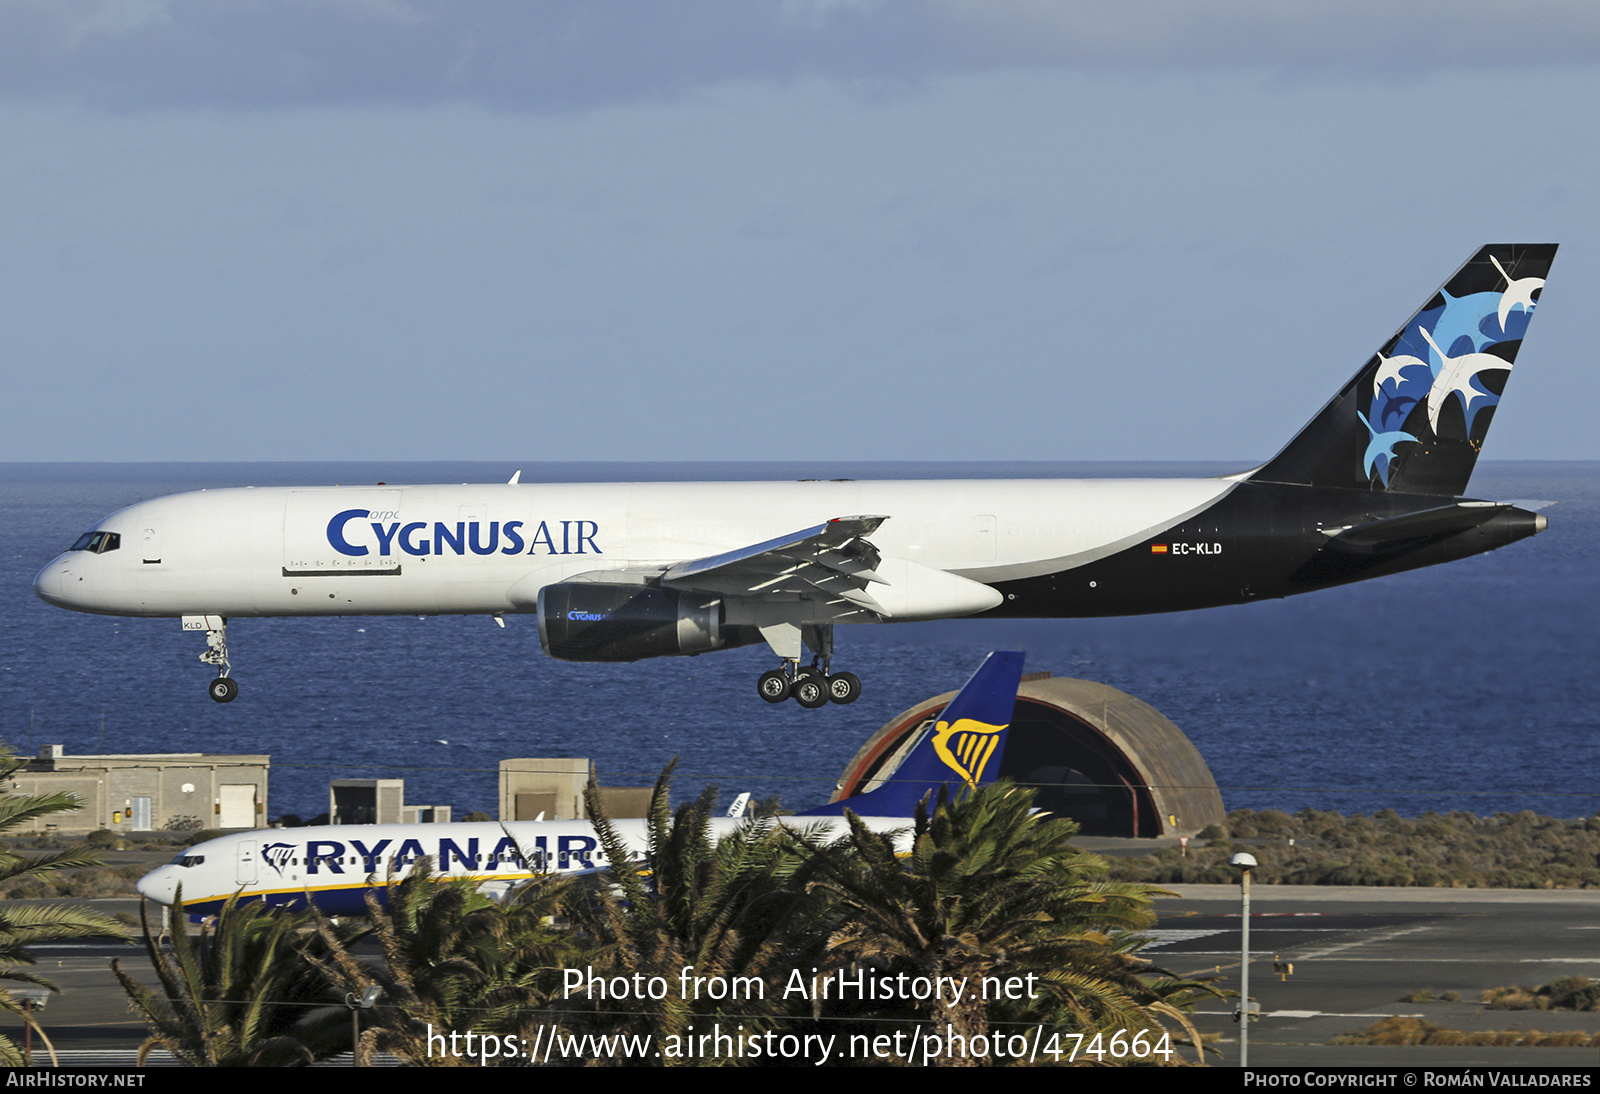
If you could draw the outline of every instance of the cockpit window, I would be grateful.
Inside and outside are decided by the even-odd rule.
[[[120,547],[120,534],[106,531],[91,531],[85,533],[70,547],[68,551],[87,551],[98,554],[116,550]]]
[[[180,854],[173,860],[173,864],[187,868],[197,866],[203,864],[205,860],[205,855],[195,855],[185,852]]]

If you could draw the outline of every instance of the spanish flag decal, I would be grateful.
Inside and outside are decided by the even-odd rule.
[[[1151,549],[1152,554],[1165,554],[1169,553],[1168,545],[1163,543],[1152,544]]]

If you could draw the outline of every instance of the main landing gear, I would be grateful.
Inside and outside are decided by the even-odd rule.
[[[208,686],[208,693],[213,701],[220,703],[230,703],[238,694],[238,684],[229,674],[231,670],[226,641],[226,620],[219,617],[204,617],[207,649],[198,656],[202,663],[217,667],[218,675]]]
[[[777,704],[791,697],[801,706],[808,709],[820,708],[830,702],[845,704],[853,702],[860,694],[861,684],[857,675],[848,672],[830,673],[827,658],[816,657],[810,666],[801,669],[797,660],[786,661],[784,667],[763,673],[758,679],[758,694],[767,702]]]

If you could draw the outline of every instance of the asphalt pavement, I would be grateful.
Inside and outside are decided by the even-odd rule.
[[[1563,1011],[1494,1011],[1478,1002],[1484,989],[1507,985],[1539,986],[1566,975],[1600,978],[1600,891],[1399,889],[1255,885],[1251,895],[1251,994],[1261,1013],[1248,1032],[1251,1067],[1484,1066],[1600,1067],[1600,1048],[1333,1046],[1329,1041],[1393,1015],[1410,1015],[1455,1031],[1600,1031],[1600,1013]],[[1160,901],[1157,941],[1144,952],[1161,965],[1183,974],[1221,974],[1220,986],[1238,991],[1240,963],[1240,890],[1233,885],[1179,885],[1177,898]],[[1218,1034],[1222,1064],[1238,1065],[1240,1028],[1232,1017],[1236,998],[1198,1007],[1201,1032]],[[1405,1003],[1401,997],[1420,990],[1459,993],[1459,1002]],[[1274,973],[1276,960],[1293,964],[1292,975]]]

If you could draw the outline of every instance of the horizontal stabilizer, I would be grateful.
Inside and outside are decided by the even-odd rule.
[[[1338,549],[1360,554],[1374,554],[1412,545],[1418,540],[1457,534],[1483,525],[1499,514],[1517,508],[1513,503],[1469,501],[1442,506],[1350,526],[1322,529]]]

